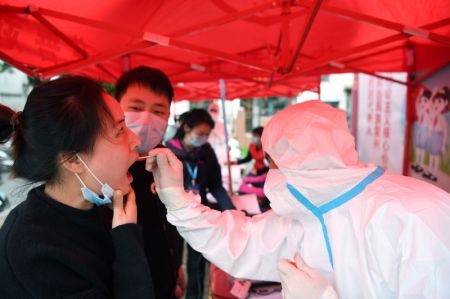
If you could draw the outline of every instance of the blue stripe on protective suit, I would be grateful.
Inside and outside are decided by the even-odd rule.
[[[333,269],[333,258],[328,235],[327,228],[325,224],[323,215],[328,212],[338,207],[352,199],[362,192],[368,185],[374,181],[384,173],[384,169],[377,167],[373,172],[366,177],[359,183],[351,189],[345,193],[332,200],[321,206],[317,207],[297,190],[293,185],[287,183],[287,187],[291,194],[304,206],[320,221],[329,258],[330,263]]]

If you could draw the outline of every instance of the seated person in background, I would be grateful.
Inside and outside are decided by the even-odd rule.
[[[0,298],[154,298],[152,281],[142,243],[142,236],[137,224],[135,197],[130,185],[132,178],[127,171],[138,157],[137,148],[140,143],[139,138],[126,127],[123,112],[116,100],[104,92],[98,84],[84,77],[63,77],[43,84],[33,89],[28,98],[22,113],[16,113],[8,126],[2,126],[2,137],[10,135],[13,129],[14,174],[32,183],[43,182],[40,186],[32,189],[25,200],[11,211],[0,230]],[[112,229],[105,226],[101,218],[98,205],[113,204]]]
[[[261,174],[263,175],[252,177],[254,176],[249,176],[242,178],[242,183],[239,189],[239,194],[252,194],[256,195],[260,209],[263,213],[264,212],[270,209],[270,203],[267,198],[264,192],[264,184],[267,177],[267,173]]]
[[[267,172],[259,176],[257,176],[251,177],[253,176],[246,177],[242,179],[242,185],[240,186],[239,193],[248,194],[254,194],[259,198],[263,198],[265,197],[264,190],[263,186],[267,176]],[[254,185],[258,185],[261,184],[263,185],[260,187]]]
[[[276,114],[265,127],[261,143],[271,162],[264,189],[273,210],[251,218],[238,211],[217,212],[199,204],[195,195],[183,191],[182,165],[172,153],[164,149],[156,149],[150,153],[156,156],[156,164],[148,161],[155,176],[156,189],[168,212],[168,219],[193,248],[203,253],[206,258],[234,277],[282,282],[286,299],[309,298],[384,298],[446,298],[450,293],[449,277],[450,273],[450,194],[437,187],[416,179],[395,174],[374,165],[360,163],[353,138],[348,127],[345,112],[318,101],[310,101],[291,106]],[[280,262],[280,275],[276,266],[281,258],[292,259],[296,251],[302,255],[295,258],[295,266],[284,260]],[[286,269],[286,263],[294,267]]]
[[[263,131],[263,127],[257,127],[252,130],[252,138],[247,156],[245,158],[234,161],[230,161],[230,165],[238,165],[250,162],[250,161],[254,160],[254,163],[249,175],[252,176],[258,176],[268,171],[268,167],[266,165],[264,160],[265,156],[264,157],[264,152],[261,145],[261,138]]]
[[[210,133],[214,126],[214,122],[206,110],[200,109],[194,109],[187,112],[180,117],[180,126],[174,138],[170,140],[166,143],[167,147],[183,162],[183,169],[179,170],[184,173],[184,189],[199,194],[203,204],[211,206],[206,196],[209,191],[218,202],[218,209],[222,211],[235,208],[230,197],[222,185],[221,169],[213,149],[207,141]],[[205,265],[206,261],[202,255],[188,246],[188,259],[187,264],[188,282],[186,299],[195,298],[203,298],[203,288]]]

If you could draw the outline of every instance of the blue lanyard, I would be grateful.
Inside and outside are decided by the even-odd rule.
[[[188,162],[185,162],[185,163],[187,167],[188,172],[191,178],[192,187],[193,185],[194,187],[198,174],[198,165],[195,165],[195,166],[193,169]]]
[[[287,184],[287,187],[291,194],[316,217],[320,221],[326,246],[328,253],[330,263],[333,269],[333,258],[328,235],[327,228],[325,224],[323,215],[328,212],[342,205],[355,197],[361,193],[371,183],[381,176],[384,172],[383,168],[377,167],[373,172],[366,177],[359,183],[350,190],[334,199],[321,206],[317,207],[312,203],[298,191],[295,187],[290,184]]]

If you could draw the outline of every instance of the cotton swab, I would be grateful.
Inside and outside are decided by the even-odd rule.
[[[154,158],[157,156],[155,155],[147,155],[149,156],[145,156],[139,157],[135,160],[138,161],[142,161],[147,159],[148,158]]]

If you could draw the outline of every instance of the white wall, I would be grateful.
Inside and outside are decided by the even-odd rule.
[[[27,87],[28,85],[27,75],[15,69],[10,69],[0,73],[0,103],[9,107],[17,111],[22,110],[25,104],[26,98],[29,91]]]
[[[321,100],[326,102],[333,101],[339,102],[339,108],[347,111],[347,96],[345,90],[350,88],[351,90],[353,87],[354,77],[354,73],[346,73],[344,74],[334,74],[328,75],[328,80],[325,79],[323,75],[322,78],[320,88],[320,96]]]

